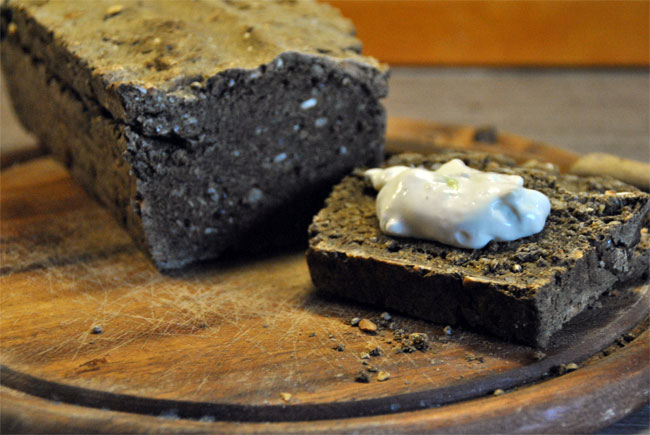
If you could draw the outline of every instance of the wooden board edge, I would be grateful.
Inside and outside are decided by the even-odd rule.
[[[0,152],[0,169],[3,171],[15,165],[29,161],[47,154],[47,150],[41,146],[34,144],[16,149],[12,149],[7,151]]]
[[[564,173],[579,159],[579,155],[570,151],[510,133],[500,131],[491,126],[483,127],[444,124],[407,118],[389,117],[387,122],[386,139],[386,153],[415,152],[427,154],[433,152],[437,149],[449,149],[479,151],[506,155],[521,163],[530,160],[535,160],[553,163]]]
[[[352,432],[356,433],[399,432],[420,433],[430,431],[441,433],[543,433],[561,430],[565,432],[590,432],[611,424],[643,406],[648,400],[650,389],[650,370],[648,350],[650,346],[650,332],[646,330],[627,346],[587,366],[566,375],[525,387],[497,396],[489,396],[437,408],[371,417],[291,423],[258,423],[216,422],[174,419],[87,408],[40,399],[5,387],[0,387],[0,429],[3,433],[24,432],[41,433],[80,432],[104,433],[127,432],[138,433],[164,432],[168,433],[207,432],[252,433],[258,432],[285,433]],[[607,382],[616,375],[618,383]],[[548,399],[540,402],[540,397]]]
[[[579,363],[589,359],[630,330],[636,330],[635,335],[647,328],[646,320],[650,299],[650,292],[647,284],[631,283],[624,285],[622,294],[614,298],[605,296],[600,309],[595,311],[587,310],[570,322],[555,340],[556,344],[547,350],[547,355],[539,361],[504,373],[481,377],[471,382],[431,390],[358,400],[327,403],[304,403],[288,405],[268,405],[262,406],[153,398],[85,388],[77,385],[44,379],[0,364],[2,375],[0,385],[51,401],[75,405],[86,408],[96,408],[145,415],[173,414],[185,419],[201,418],[207,415],[219,421],[264,422],[291,422],[387,416],[398,411],[415,411],[428,407],[437,407],[455,403],[467,402],[490,393],[497,389],[511,389],[545,379],[559,367],[570,362]],[[586,329],[578,325],[593,325]]]

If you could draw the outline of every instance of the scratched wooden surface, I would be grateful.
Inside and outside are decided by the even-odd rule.
[[[441,360],[455,355],[459,364],[452,376],[436,376],[436,355],[407,355],[401,360],[393,354],[382,368],[393,372],[393,379],[383,383],[373,382],[365,392],[348,377],[351,369],[361,368],[358,355],[369,341],[378,340],[390,349],[381,337],[368,337],[344,324],[343,320],[352,315],[378,315],[374,311],[316,298],[305,298],[296,272],[287,275],[281,271],[299,271],[302,267],[300,254],[254,260],[267,270],[269,288],[259,297],[245,298],[251,287],[239,288],[247,267],[234,263],[212,276],[159,278],[100,207],[89,206],[78,187],[51,162],[38,161],[28,176],[16,176],[8,183],[3,171],[2,189],[14,189],[14,216],[30,216],[20,225],[3,215],[3,237],[8,234],[21,235],[23,243],[3,252],[3,268],[8,264],[22,269],[23,281],[10,273],[1,289],[18,289],[11,293],[2,291],[2,309],[20,306],[27,296],[39,295],[34,302],[40,309],[31,308],[21,314],[13,312],[0,331],[20,336],[4,337],[2,342],[18,353],[0,352],[4,362],[14,364],[17,369],[37,368],[36,374],[80,386],[94,385],[105,390],[130,393],[139,389],[138,376],[150,376],[156,380],[141,393],[155,392],[161,397],[176,397],[178,390],[190,401],[203,394],[228,398],[235,404],[251,400],[260,405],[284,404],[279,393],[292,392],[291,404],[325,403],[329,400],[376,398],[393,392],[399,382],[398,391],[415,392],[426,391],[427,382],[470,382],[480,369],[472,369],[473,365],[496,371],[511,369],[528,361],[529,355],[512,348],[514,358],[494,359],[473,350],[471,333],[463,333],[456,345],[441,342],[436,350],[444,355]],[[141,368],[127,377],[118,365],[138,365],[138,360],[130,361],[131,351],[139,351],[140,364],[161,360],[173,362],[171,374],[167,369],[150,373]],[[196,362],[198,353],[238,367],[218,380],[216,372]],[[252,350],[269,365],[286,369],[283,379],[256,364],[240,352]],[[402,318],[403,323],[437,337],[443,335],[437,326],[413,324]],[[325,389],[328,381],[353,386],[331,393]],[[297,376],[307,365],[318,373],[310,378]],[[311,314],[293,320],[291,310],[306,310]],[[260,311],[284,309],[281,315],[258,316]],[[258,379],[253,384],[239,392],[241,379]],[[274,385],[291,391],[260,391],[264,385]],[[189,379],[203,372],[203,385],[192,384]],[[102,323],[104,333],[91,335],[91,326]],[[277,339],[277,332],[300,339],[299,345],[286,338]],[[205,287],[188,285],[193,279],[208,280]],[[169,380],[178,378],[187,380],[180,390]],[[467,352],[483,358],[483,363],[467,360]],[[430,380],[423,382],[419,373],[424,365]],[[129,283],[142,284],[136,291],[125,286],[124,276]],[[280,288],[287,292],[278,300],[272,298]],[[65,299],[72,299],[74,308],[61,306]],[[338,352],[333,349],[339,343],[346,345],[346,351]],[[46,264],[43,268],[43,247],[48,247]],[[637,342],[642,351],[647,348],[647,340]],[[48,334],[61,332],[59,338],[53,340]],[[318,376],[323,376],[326,383],[314,383]],[[222,345],[230,341],[236,343],[233,349]],[[252,326],[241,332],[242,321]],[[7,139],[3,120],[2,143]],[[87,238],[88,232],[105,236]],[[153,303],[146,298],[154,294],[158,296]],[[3,391],[5,400],[15,393]],[[161,342],[168,343],[160,349],[154,349]],[[185,372],[182,367],[195,360]],[[44,319],[38,313],[52,313]]]

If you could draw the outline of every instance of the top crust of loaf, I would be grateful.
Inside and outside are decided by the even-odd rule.
[[[254,70],[262,65],[269,65],[283,53],[295,52],[305,56],[324,57],[346,69],[354,76],[368,76],[368,90],[379,98],[387,94],[385,68],[372,58],[361,56],[361,43],[355,38],[353,24],[328,5],[311,1],[269,0],[246,1],[214,0],[116,3],[108,0],[78,1],[41,1],[7,0],[2,7],[4,28],[10,21],[22,47],[54,69],[54,73],[83,97],[96,100],[117,119],[123,119],[130,123],[138,115],[129,111],[127,106],[134,98],[163,110],[175,107],[185,100],[193,100],[201,89],[209,85],[210,80],[229,70]]]

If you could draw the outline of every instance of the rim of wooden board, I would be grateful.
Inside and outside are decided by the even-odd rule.
[[[519,163],[531,160],[554,163],[564,174],[579,159],[579,155],[565,149],[511,133],[502,131],[493,126],[476,127],[472,126],[444,124],[407,118],[389,117],[386,132],[387,142],[386,147],[387,153],[411,152],[428,153],[443,149],[468,150],[503,154],[512,158]]]
[[[439,433],[543,433],[552,431],[573,432],[592,431],[612,423],[637,409],[647,401],[650,370],[648,363],[648,349],[650,345],[650,333],[646,329],[642,334],[623,348],[580,369],[560,377],[517,389],[498,396],[488,396],[440,407],[386,415],[345,419],[291,422],[261,423],[174,419],[77,406],[35,397],[6,387],[0,387],[1,419],[3,432],[91,432],[104,433],[127,432],[219,432],[240,433],[263,432],[273,433],[320,432],[353,432],[358,433],[435,431]],[[615,376],[618,382],[609,382]]]

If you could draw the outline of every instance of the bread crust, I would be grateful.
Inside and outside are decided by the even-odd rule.
[[[379,101],[387,92],[387,70],[372,59],[363,57],[351,24],[328,6],[310,2],[234,2],[205,0],[197,2],[127,2],[121,9],[112,2],[25,2],[13,0],[2,4],[2,65],[16,111],[24,125],[70,170],[74,178],[111,210],[160,269],[173,269],[220,256],[231,250],[260,250],[305,240],[305,230],[330,187],[356,166],[376,164],[383,159],[385,112]]]
[[[647,262],[647,251],[635,254],[640,238],[640,230],[650,205],[647,194],[612,178],[582,177],[558,174],[542,169],[518,167],[506,158],[480,153],[448,152],[428,156],[404,155],[391,158],[385,166],[401,164],[434,168],[453,158],[460,158],[476,169],[520,175],[524,178],[526,187],[542,191],[551,200],[552,210],[542,233],[510,242],[491,242],[484,249],[474,250],[450,247],[436,242],[388,236],[380,232],[375,212],[375,192],[359,171],[343,180],[334,190],[310,227],[310,243],[307,258],[313,282],[317,288],[359,301],[381,306],[439,323],[468,325],[476,330],[537,347],[546,347],[552,335],[617,282],[638,277],[643,269],[638,262]]]

